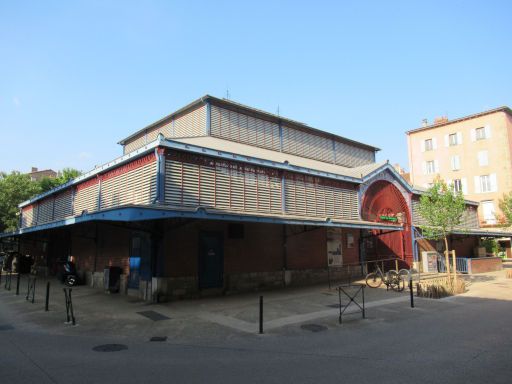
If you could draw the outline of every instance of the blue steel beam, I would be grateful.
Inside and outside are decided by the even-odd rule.
[[[274,224],[305,225],[331,227],[369,229],[395,230],[400,231],[404,229],[400,226],[385,225],[378,223],[338,222],[329,219],[325,220],[297,219],[278,217],[267,217],[243,215],[208,211],[203,208],[187,211],[133,206],[108,210],[86,214],[54,222],[32,227],[20,229],[14,232],[0,234],[0,238],[23,234],[38,231],[52,229],[82,223],[96,221],[109,221],[124,222],[143,221],[174,218],[185,218],[228,221]]]

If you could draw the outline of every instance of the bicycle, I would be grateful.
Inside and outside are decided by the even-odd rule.
[[[378,288],[384,283],[388,289],[390,288],[395,291],[400,292],[404,290],[405,286],[405,282],[401,275],[397,272],[393,270],[388,271],[387,273],[383,273],[378,265],[377,268],[374,272],[370,273],[366,276],[366,283],[369,287],[374,288]]]

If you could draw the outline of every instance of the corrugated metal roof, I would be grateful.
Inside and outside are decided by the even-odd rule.
[[[304,123],[280,116],[252,107],[235,102],[230,100],[217,98],[210,95],[205,95],[182,108],[143,128],[123,139],[117,143],[122,145],[127,141],[139,135],[145,131],[151,129],[160,124],[171,119],[176,116],[207,102],[210,101],[217,105],[246,111],[257,115],[265,120],[277,122],[282,122],[293,127],[298,127],[307,131],[329,137],[339,141],[355,145],[357,146],[375,151],[379,151],[380,149],[374,146],[356,141],[348,138],[314,128]]]

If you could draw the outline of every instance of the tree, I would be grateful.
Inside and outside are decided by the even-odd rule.
[[[508,225],[512,225],[512,192],[510,192],[504,194],[502,199],[500,199],[499,204],[500,209],[502,210],[503,214],[505,217],[506,222]]]
[[[59,172],[57,178],[44,177],[39,180],[40,187],[41,193],[46,192],[61,185],[66,183],[71,180],[81,175],[81,171],[71,168],[65,168]]]
[[[443,180],[436,180],[426,193],[420,197],[419,212],[427,224],[420,227],[425,238],[435,240],[444,240],[445,248],[445,258],[448,277],[450,274],[448,253],[449,249],[448,240],[448,236],[456,227],[460,226],[465,209],[465,203],[463,195],[461,191],[457,192],[454,191],[453,185],[447,185]]]
[[[32,181],[28,175],[14,171],[10,174],[0,173],[0,232],[11,231],[17,230],[18,222],[18,213],[19,211],[18,204],[32,197],[41,192],[40,185],[37,183]]]

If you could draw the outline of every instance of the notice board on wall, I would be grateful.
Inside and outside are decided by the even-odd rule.
[[[341,228],[327,228],[327,254],[328,266],[340,266],[343,264],[342,253],[342,232]]]

